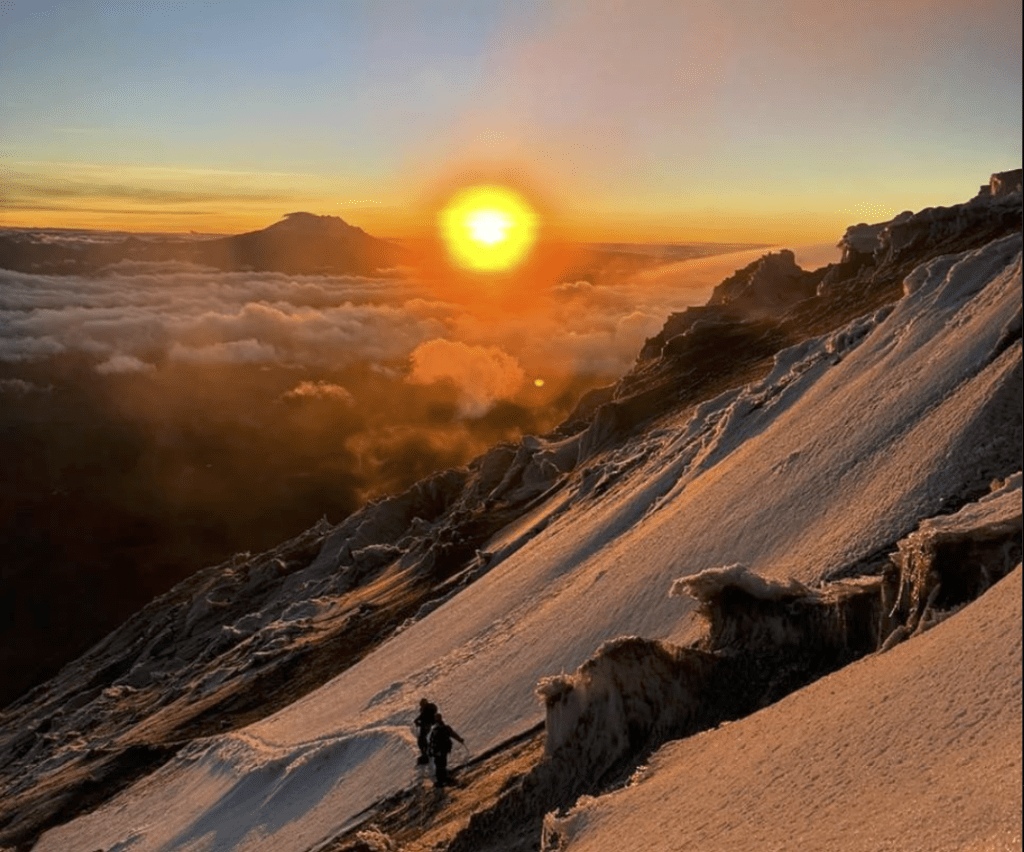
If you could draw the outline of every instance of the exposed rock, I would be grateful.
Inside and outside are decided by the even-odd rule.
[[[918,265],[936,256],[965,250],[980,241],[991,240],[1021,230],[1021,195],[1001,192],[998,198],[986,193],[964,203],[947,207],[927,208],[916,213],[905,211],[889,221],[876,224],[860,224],[849,227],[838,245],[843,251],[841,261],[827,270],[818,286],[817,295],[834,297],[840,288],[855,288],[902,277],[910,271],[910,266]]]
[[[769,253],[726,279],[715,288],[708,302],[708,306],[728,306],[732,312],[748,319],[753,319],[778,316],[795,303],[814,295],[817,282],[796,264],[794,253],[788,249],[775,253]]]
[[[980,187],[978,197],[995,197],[1022,191],[1022,169],[1017,169],[1010,171],[995,173],[991,176],[989,183]]]
[[[876,261],[893,263],[909,255],[919,253],[924,246],[947,244],[947,251],[955,247],[949,244],[962,237],[986,232],[997,234],[1020,228],[1021,196],[1011,194],[993,197],[989,200],[981,199],[949,207],[928,208],[913,215],[902,214],[891,222],[881,233],[875,253]]]
[[[879,245],[881,234],[891,223],[885,222],[876,224],[868,224],[862,223],[849,227],[837,246],[843,250],[840,263],[844,265],[873,260],[875,252]],[[913,215],[903,212],[898,218]]]

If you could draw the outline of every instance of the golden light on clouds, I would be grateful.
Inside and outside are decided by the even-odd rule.
[[[438,227],[452,262],[465,269],[480,272],[499,272],[513,269],[527,258],[537,239],[539,220],[537,213],[520,194],[506,187],[486,184],[467,187],[456,193],[438,214]]]

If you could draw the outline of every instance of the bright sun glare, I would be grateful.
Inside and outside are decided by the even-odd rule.
[[[526,258],[536,240],[539,217],[526,200],[513,190],[495,185],[478,185],[463,189],[454,195],[438,216],[440,229],[450,255],[456,264],[464,268],[477,271],[501,271],[510,269]]]

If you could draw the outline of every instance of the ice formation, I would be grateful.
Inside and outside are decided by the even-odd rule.
[[[743,848],[841,850],[848,852],[951,850],[1021,850],[1021,567],[1011,575],[932,631],[885,654],[872,655],[741,721],[666,745],[631,784],[609,795],[581,798],[570,812],[548,815],[543,827],[545,852],[602,852],[609,849],[639,848],[656,852],[678,849],[680,840],[706,852]]]

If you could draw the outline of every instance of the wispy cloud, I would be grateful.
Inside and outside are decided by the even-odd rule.
[[[178,165],[158,165],[106,163],[77,160],[35,159],[18,158],[8,161],[11,167],[49,175],[54,171],[69,172],[81,175],[103,175],[118,174],[154,178],[186,179],[194,177],[261,178],[273,179],[277,178],[290,179],[299,178],[322,179],[322,175],[303,171],[246,170]],[[85,128],[81,131],[98,131],[102,128]]]
[[[339,210],[338,197],[359,200],[359,209],[383,210],[383,205],[371,203],[365,194],[340,193],[314,175],[298,172],[251,171],[181,166],[118,166],[98,163],[49,161],[12,158],[0,194],[6,212],[51,214],[43,223],[91,222],[96,227],[127,227],[133,218],[159,219],[172,228],[191,229],[191,216],[222,221],[213,230],[244,230],[255,216],[257,222],[274,219],[290,209]],[[224,228],[225,217],[233,224]]]
[[[24,202],[0,196],[4,209],[11,211],[79,214],[98,214],[106,216],[124,216],[126,212],[133,216],[137,216],[166,218],[168,214],[167,208],[132,207],[127,210],[122,206],[99,207],[74,203],[43,203],[39,201]],[[174,212],[177,216],[206,217],[215,215],[216,211],[209,210],[176,208]]]
[[[49,177],[15,172],[8,174],[4,188],[7,201],[14,204],[30,204],[41,199],[106,199],[139,203],[165,205],[193,204],[199,202],[242,203],[248,201],[283,202],[295,197],[290,193],[240,189],[229,191],[216,189],[201,191],[143,185],[139,183],[111,183],[63,177]]]
[[[323,380],[311,381],[307,380],[301,382],[297,385],[283,394],[281,399],[290,400],[312,399],[329,401],[351,406],[355,404],[355,399],[352,393],[341,385]]]

